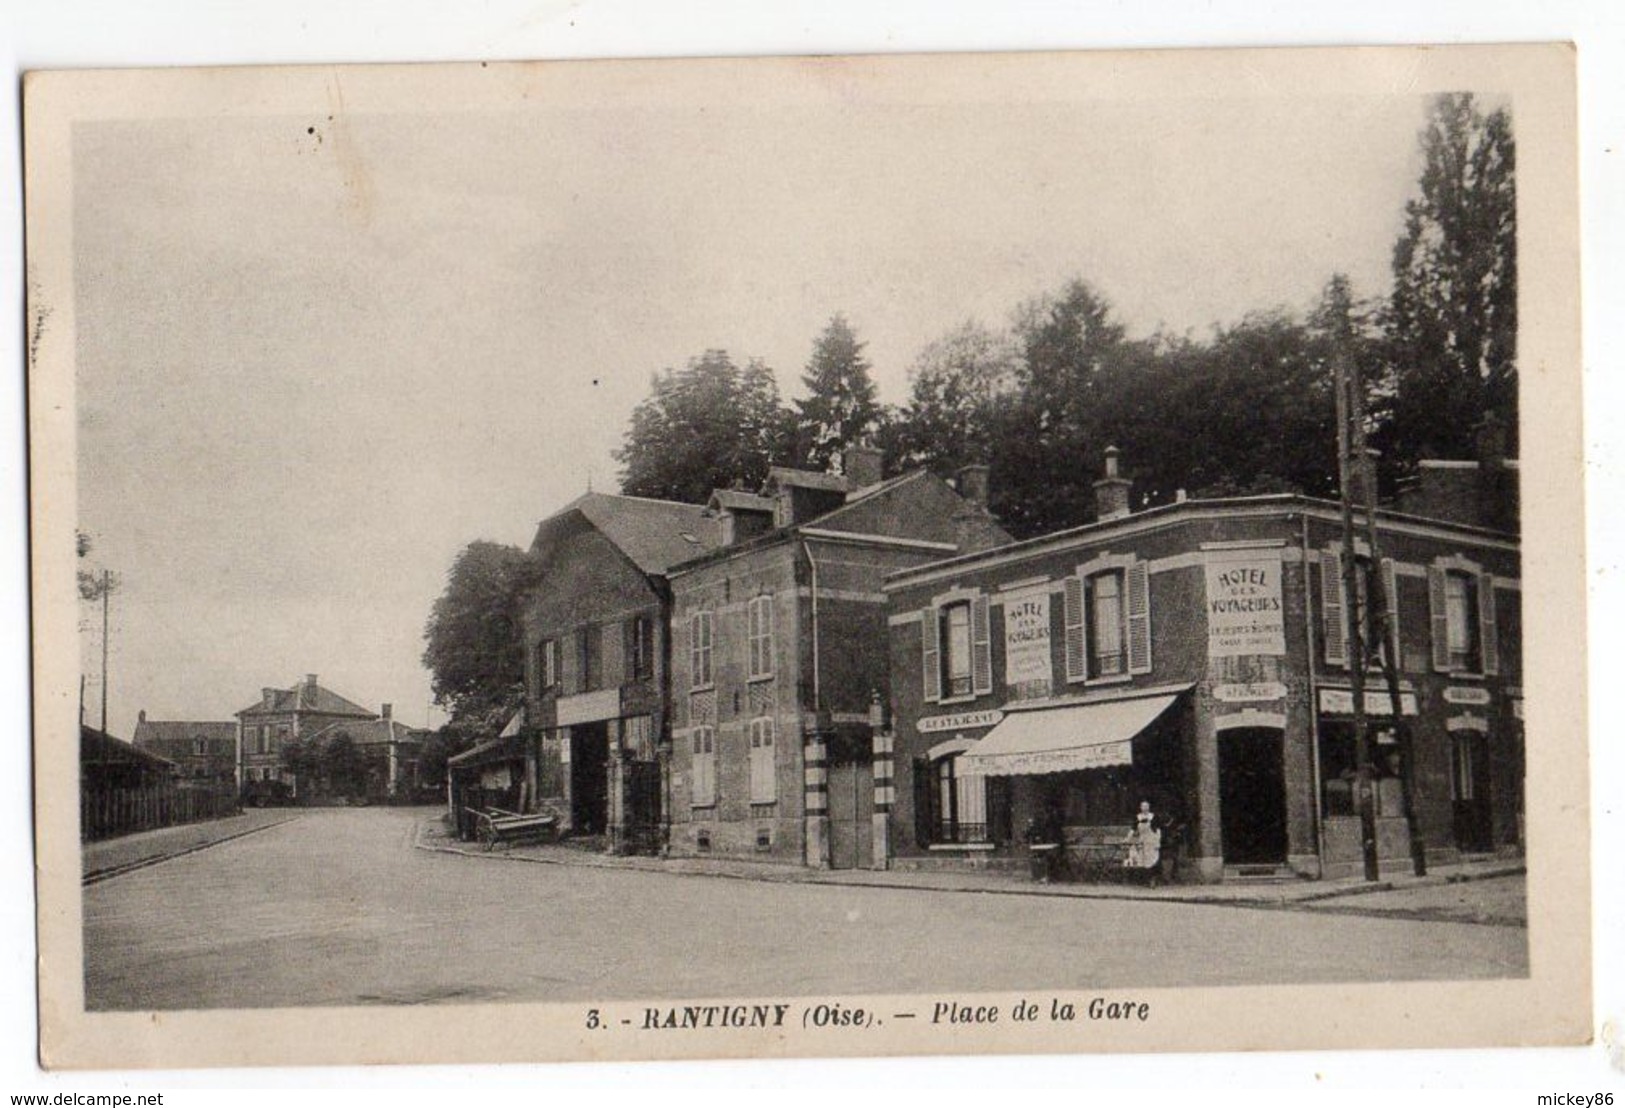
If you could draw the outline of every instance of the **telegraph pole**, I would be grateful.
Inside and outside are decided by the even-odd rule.
[[[1347,317],[1344,313],[1335,322],[1333,360],[1338,438],[1339,486],[1342,523],[1342,568],[1347,661],[1350,677],[1355,745],[1357,811],[1360,819],[1365,880],[1379,881],[1378,843],[1369,757],[1369,734],[1364,702],[1366,647],[1364,640],[1364,612],[1358,581],[1360,572],[1355,547],[1352,484],[1357,463],[1353,457],[1351,422],[1353,391],[1358,381],[1358,371],[1352,366],[1347,343]]]
[[[107,733],[108,651],[110,571],[104,568],[102,576],[101,590],[103,624],[102,631],[101,699],[100,728],[104,735]]]

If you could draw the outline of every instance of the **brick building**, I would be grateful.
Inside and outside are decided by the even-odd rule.
[[[150,721],[144,708],[140,713],[132,741],[136,748],[169,760],[175,764],[179,781],[200,785],[229,786],[236,782],[238,724],[231,721]]]
[[[983,553],[903,569],[888,579],[893,730],[877,740],[877,806],[889,809],[890,861],[896,866],[1016,864],[1026,828],[1058,827],[1075,854],[1125,836],[1142,799],[1184,828],[1182,873],[1197,881],[1264,873],[1332,876],[1358,872],[1361,862],[1346,611],[1341,589],[1342,531],[1338,504],[1294,495],[1187,501],[1130,513],[1129,481],[1117,473],[1112,452],[1095,523]],[[1379,509],[1375,560],[1363,539],[1355,547],[1362,598],[1379,575],[1396,615],[1384,632],[1362,601],[1355,616],[1399,665],[1401,710],[1412,738],[1415,820],[1431,861],[1520,848],[1523,776],[1519,543],[1514,531]],[[1388,685],[1372,667],[1364,694],[1375,737],[1369,753],[1384,869],[1410,864],[1397,739]],[[1429,474],[1461,480],[1459,467],[1424,467],[1412,504],[1438,497]],[[1515,495],[1515,468],[1500,466],[1492,475]]]
[[[316,674],[310,674],[292,688],[263,688],[261,701],[237,712],[238,785],[243,786],[259,782],[281,782],[296,790],[298,785],[281,765],[281,751],[285,744],[296,739],[302,740],[333,724],[370,721],[378,718],[377,714],[319,685]]]
[[[523,778],[516,782],[514,802],[524,812],[550,808],[560,814],[562,830],[579,835],[606,834],[612,850],[648,849],[659,843],[664,806],[659,754],[669,735],[671,590],[667,578],[670,566],[718,546],[720,525],[698,505],[588,492],[540,524],[531,551],[538,583],[521,597],[519,618],[527,655],[525,726],[475,758],[459,760],[458,769],[472,775],[489,759],[497,770],[523,756]]]
[[[761,491],[719,490],[705,507],[719,546],[671,568],[673,742],[665,768],[670,850],[678,855],[729,854],[835,867],[868,866],[873,854],[870,705],[887,694],[884,576],[892,571],[1009,541],[986,509],[986,468],[973,466],[961,478],[965,496],[925,470],[882,481],[878,451],[848,450],[841,475],[774,468]]]

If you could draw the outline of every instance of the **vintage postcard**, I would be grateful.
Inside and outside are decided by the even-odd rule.
[[[1574,51],[1562,44],[1480,47],[854,57],[30,73],[25,92],[41,1059],[53,1069],[834,1055],[1493,1046],[1585,1043],[1591,1029]]]

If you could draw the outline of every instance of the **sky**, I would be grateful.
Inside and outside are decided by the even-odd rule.
[[[727,103],[382,115],[217,117],[80,123],[73,145],[80,527],[95,543],[85,565],[120,575],[110,614],[108,726],[128,738],[140,709],[155,719],[221,719],[312,672],[330,689],[374,709],[387,700],[409,724],[440,723],[420,660],[424,622],[458,551],[476,538],[527,545],[538,521],[589,487],[612,492],[619,469],[611,456],[653,373],[716,347],[768,362],[793,397],[813,340],[834,313],[845,313],[865,343],[883,400],[904,400],[909,365],[921,347],[969,318],[1002,327],[1018,304],[1081,276],[1103,292],[1132,334],[1206,332],[1259,309],[1309,307],[1333,272],[1347,272],[1362,297],[1387,291],[1389,256],[1417,176],[1425,101],[1415,96],[1181,98],[1176,92],[1153,100],[1037,103]],[[100,718],[100,612],[86,610],[86,720]]]

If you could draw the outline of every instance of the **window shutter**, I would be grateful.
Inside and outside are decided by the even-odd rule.
[[[973,692],[978,695],[990,693],[992,689],[991,636],[990,629],[990,600],[985,597],[978,597],[972,605],[972,668]]]
[[[1428,571],[1429,599],[1433,669],[1440,672],[1447,672],[1451,669],[1449,635],[1449,622],[1446,586],[1446,571],[1438,566],[1429,566]]]
[[[929,761],[922,758],[914,758],[911,763],[912,775],[912,793],[914,808],[914,822],[916,845],[922,849],[926,848],[931,844],[935,830],[934,795],[934,778]]]
[[[1147,562],[1136,560],[1125,573],[1127,597],[1128,664],[1130,674],[1146,674],[1152,671],[1152,655],[1150,627],[1149,576]]]
[[[1074,574],[1064,579],[1063,599],[1064,617],[1064,653],[1065,677],[1068,682],[1079,682],[1086,679],[1087,672],[1085,632],[1085,610],[1082,579]]]
[[[762,674],[770,674],[775,671],[774,654],[775,647],[774,638],[774,612],[772,596],[763,596],[760,601],[762,609]]]
[[[932,607],[926,607],[921,614],[924,696],[927,701],[935,702],[941,699],[940,632],[937,611]]]
[[[1320,553],[1321,586],[1325,648],[1324,655],[1327,665],[1347,666],[1347,626],[1342,575],[1342,557],[1340,551],[1328,550]]]
[[[1384,558],[1381,563],[1382,585],[1387,617],[1387,646],[1392,663],[1396,671],[1403,669],[1401,619],[1395,562],[1392,558]]]
[[[1481,640],[1482,673],[1486,675],[1497,675],[1499,671],[1498,647],[1493,575],[1487,572],[1479,574],[1478,583],[1479,625]]]

